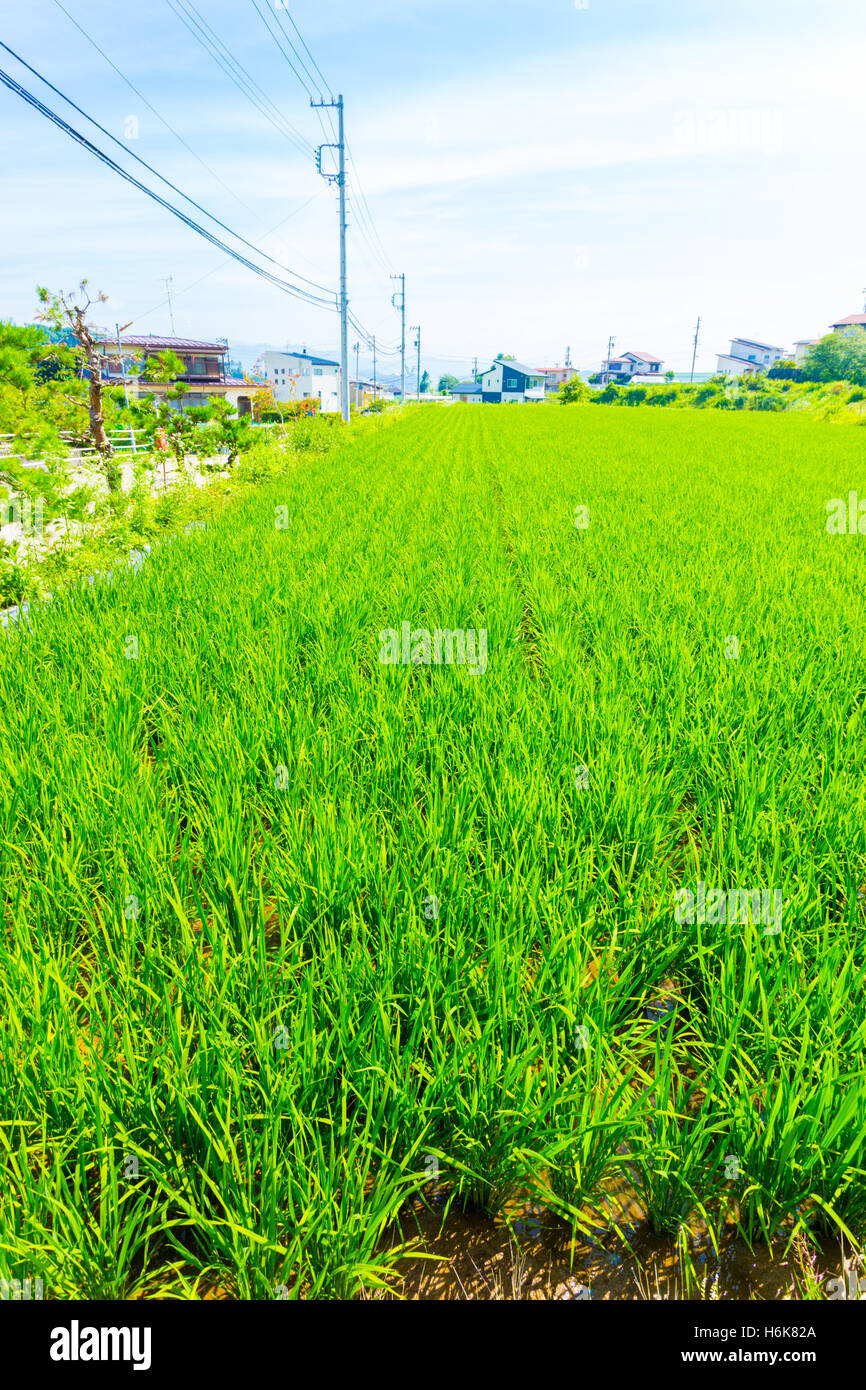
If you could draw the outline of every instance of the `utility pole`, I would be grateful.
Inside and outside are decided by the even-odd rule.
[[[372,340],[373,362],[373,374],[374,396],[375,398],[378,394],[377,371],[376,337],[374,333]]]
[[[473,380],[477,385],[478,375],[478,360],[477,355],[473,361]]]
[[[612,349],[615,339],[612,335],[608,343],[606,367],[607,374],[609,375],[610,371],[610,364]]]
[[[421,375],[420,358],[421,336],[421,326],[413,326],[412,329],[416,334],[414,345],[417,350],[417,396],[419,404],[421,397]]]
[[[698,344],[701,319],[699,315],[697,322],[695,333],[693,353],[692,364],[691,368],[690,381],[693,382],[694,378],[695,363]]]
[[[405,272],[400,275],[391,275],[391,280],[401,280],[400,305],[396,305],[397,294],[392,295],[392,305],[400,308],[402,325],[401,336],[401,408],[405,400],[405,350],[406,346],[405,335],[406,325],[405,280]]]
[[[566,369],[572,369],[572,364],[570,354],[570,346],[567,346],[566,352],[565,365]]]
[[[317,171],[329,182],[337,182],[339,190],[340,222],[340,294],[339,298],[341,343],[340,352],[341,380],[341,412],[344,423],[348,423],[350,418],[349,395],[347,266],[346,253],[346,186],[345,163],[344,112],[343,98],[341,93],[336,101],[310,101],[311,107],[336,107],[338,114],[338,145],[320,145],[317,150]],[[339,156],[338,175],[324,173],[322,166],[322,153],[325,148],[337,148]]]
[[[173,283],[173,276],[170,275],[162,281],[166,288],[170,319],[171,331],[171,335],[175,337],[175,324],[173,314],[173,308],[170,288]]]

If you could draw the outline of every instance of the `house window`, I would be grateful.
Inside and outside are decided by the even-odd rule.
[[[506,382],[507,389],[516,389],[518,386],[518,378],[509,378]]]
[[[323,376],[323,368],[313,368],[313,376]]]
[[[750,354],[748,358],[749,362],[755,362],[756,358],[754,354]]]

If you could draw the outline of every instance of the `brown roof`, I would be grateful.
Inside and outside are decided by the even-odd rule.
[[[121,346],[138,347],[159,352],[169,350],[191,352],[206,352],[220,354],[227,354],[228,348],[226,344],[168,336],[152,335],[131,335],[121,334]],[[107,337],[101,340],[107,347],[116,347],[116,338]]]
[[[866,325],[866,314],[856,314],[847,317],[835,322],[831,325],[833,328],[851,325]]]

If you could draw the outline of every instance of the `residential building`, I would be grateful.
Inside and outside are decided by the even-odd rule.
[[[228,347],[226,340],[195,340],[174,336],[122,334],[119,352],[116,337],[106,337],[98,342],[102,379],[113,385],[120,385],[125,377],[130,396],[137,398],[152,394],[158,402],[167,404],[172,409],[180,409],[181,401],[175,394],[176,382],[187,388],[182,395],[182,405],[204,405],[218,399],[227,400],[241,415],[250,413],[254,384],[228,372],[226,366]],[[173,352],[183,363],[184,373],[167,382],[149,382],[142,379],[145,365],[167,352]]]
[[[545,396],[544,383],[544,373],[514,361],[504,361],[498,358],[488,370],[481,374],[476,390],[480,388],[482,401],[486,403],[513,402],[525,403],[543,401]]]
[[[377,389],[376,385],[371,379],[350,379],[350,405],[359,410],[366,409],[373,399],[384,394],[384,389]]]
[[[472,381],[465,381],[450,388],[450,394],[453,399],[473,403],[481,403],[484,399],[481,387],[479,383]]]
[[[304,399],[318,400],[322,413],[336,413],[340,411],[340,368],[338,362],[301,352],[275,351],[266,351],[264,355],[265,370],[278,402],[298,401]]]
[[[731,342],[730,353],[718,355],[717,371],[733,376],[753,375],[762,371],[766,371],[786,355],[781,347],[735,337]]]
[[[650,353],[631,351],[612,356],[601,364],[600,385],[606,385],[611,382],[618,384],[627,384],[658,381],[662,376],[663,361]]]
[[[852,328],[858,328],[866,332],[866,314],[854,314],[840,320],[831,325],[834,332],[843,332]]]
[[[794,348],[792,356],[797,366],[801,366],[805,363],[809,350],[819,342],[819,339],[811,340],[799,340],[794,344]]]
[[[557,391],[561,385],[579,375],[577,369],[571,366],[541,369],[544,375],[546,392]]]

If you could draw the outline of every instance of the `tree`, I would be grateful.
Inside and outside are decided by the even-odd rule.
[[[560,404],[572,404],[586,401],[590,396],[590,388],[578,375],[562,383],[556,394]]]
[[[674,381],[675,377],[675,373],[672,369],[665,372],[665,380],[670,383]]]
[[[426,393],[430,391],[430,377],[429,373],[426,369],[422,375],[420,383],[420,393]]]
[[[447,393],[460,384],[458,378],[452,375],[447,374],[440,376],[438,384],[438,392],[441,394]]]
[[[498,361],[515,361],[516,359],[513,355],[503,354],[499,354],[496,359]]]
[[[85,385],[75,377],[76,357],[64,336],[34,325],[23,327],[0,321],[0,433],[11,436],[9,455],[0,460],[0,482],[7,494],[0,504],[0,525],[19,520],[25,527],[42,524],[61,516],[81,520],[90,494],[86,487],[69,491],[68,448],[62,432],[80,434],[82,426],[82,412],[86,407]],[[37,457],[41,464],[39,468],[27,467],[22,459]]]
[[[186,374],[186,368],[181,358],[174,351],[169,349],[157,354],[146,356],[140,375],[142,380],[148,383],[169,384]]]
[[[828,334],[808,351],[803,370],[805,380],[817,382],[847,381],[860,386],[866,385],[866,330],[853,326],[844,330]]]
[[[70,329],[76,343],[75,352],[87,380],[90,436],[102,461],[109,490],[116,491],[120,485],[120,473],[105,429],[103,387],[101,375],[102,365],[98,348],[98,329],[87,320],[88,313],[93,302],[84,279],[76,292],[51,294],[45,287],[37,287],[37,294],[43,309],[36,317],[56,330]],[[96,302],[103,303],[108,299],[104,293],[98,292]],[[74,302],[75,294],[83,300],[79,305]]]

